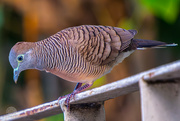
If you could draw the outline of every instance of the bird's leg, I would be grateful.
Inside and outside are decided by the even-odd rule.
[[[69,94],[66,95],[62,96],[61,95],[58,99],[58,103],[61,99],[68,97]]]
[[[82,83],[77,83],[77,84],[74,89],[75,90],[82,86]]]
[[[81,92],[86,89],[92,86],[94,84],[92,83],[86,84],[82,86],[81,87],[82,83],[78,84],[80,85],[79,88],[76,89],[75,87],[75,89],[72,93],[68,95],[65,101],[66,105],[67,103],[67,107],[69,110],[70,104],[69,103],[71,98],[73,97],[73,100],[76,94]],[[77,85],[76,88],[78,85],[77,83]]]
[[[77,83],[77,84],[74,89],[74,91],[83,85],[81,84],[83,83]],[[71,94],[67,94],[68,95],[60,96],[58,99],[58,103],[60,99],[61,100],[62,98],[66,98],[69,97],[67,96]]]

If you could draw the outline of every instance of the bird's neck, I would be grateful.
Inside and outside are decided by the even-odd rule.
[[[37,42],[36,43],[36,55],[35,53],[37,62],[36,67],[36,69],[41,70],[47,70],[55,68],[55,66],[56,66],[60,65],[59,66],[63,64],[63,58],[64,58],[60,52],[59,50],[62,50],[62,46],[60,45],[54,44],[53,41],[49,40],[49,38],[41,41]],[[58,64],[59,65],[56,64],[57,62],[54,61],[58,61]]]

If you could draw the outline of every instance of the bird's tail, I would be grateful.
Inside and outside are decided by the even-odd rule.
[[[134,45],[134,47],[135,45],[137,49],[153,48],[163,48],[169,46],[177,46],[177,44],[173,43],[172,44],[168,44],[164,42],[152,40],[148,40],[138,39],[134,39],[133,37],[132,42]]]

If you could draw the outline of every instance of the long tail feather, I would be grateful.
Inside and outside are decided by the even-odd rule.
[[[169,46],[176,46],[178,45],[174,43],[172,44],[168,44],[164,42],[152,40],[148,40],[138,39],[133,39],[132,41],[134,45],[135,45],[137,49],[150,48],[161,48]]]

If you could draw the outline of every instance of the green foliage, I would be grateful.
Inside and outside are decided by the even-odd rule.
[[[46,117],[46,121],[64,121],[63,117],[63,113],[59,114],[56,115],[52,116],[51,116],[47,118]]]
[[[3,7],[4,6],[0,5],[0,40],[2,36],[1,33],[2,33],[1,30],[2,32],[2,27],[4,23],[4,18],[3,11]]]
[[[1,5],[0,7],[0,29],[2,27],[3,23],[3,10]]]
[[[139,0],[139,1],[141,5],[146,7],[147,9],[148,10],[154,14],[158,17],[164,20],[169,23],[174,23],[176,20],[178,16],[179,12],[180,0]]]
[[[123,28],[128,30],[131,29],[136,28],[135,25],[134,20],[133,22],[133,18],[124,18],[119,22],[118,27]]]
[[[104,76],[100,78],[95,81],[91,87],[92,88],[101,86],[105,84],[106,84],[106,77]]]

